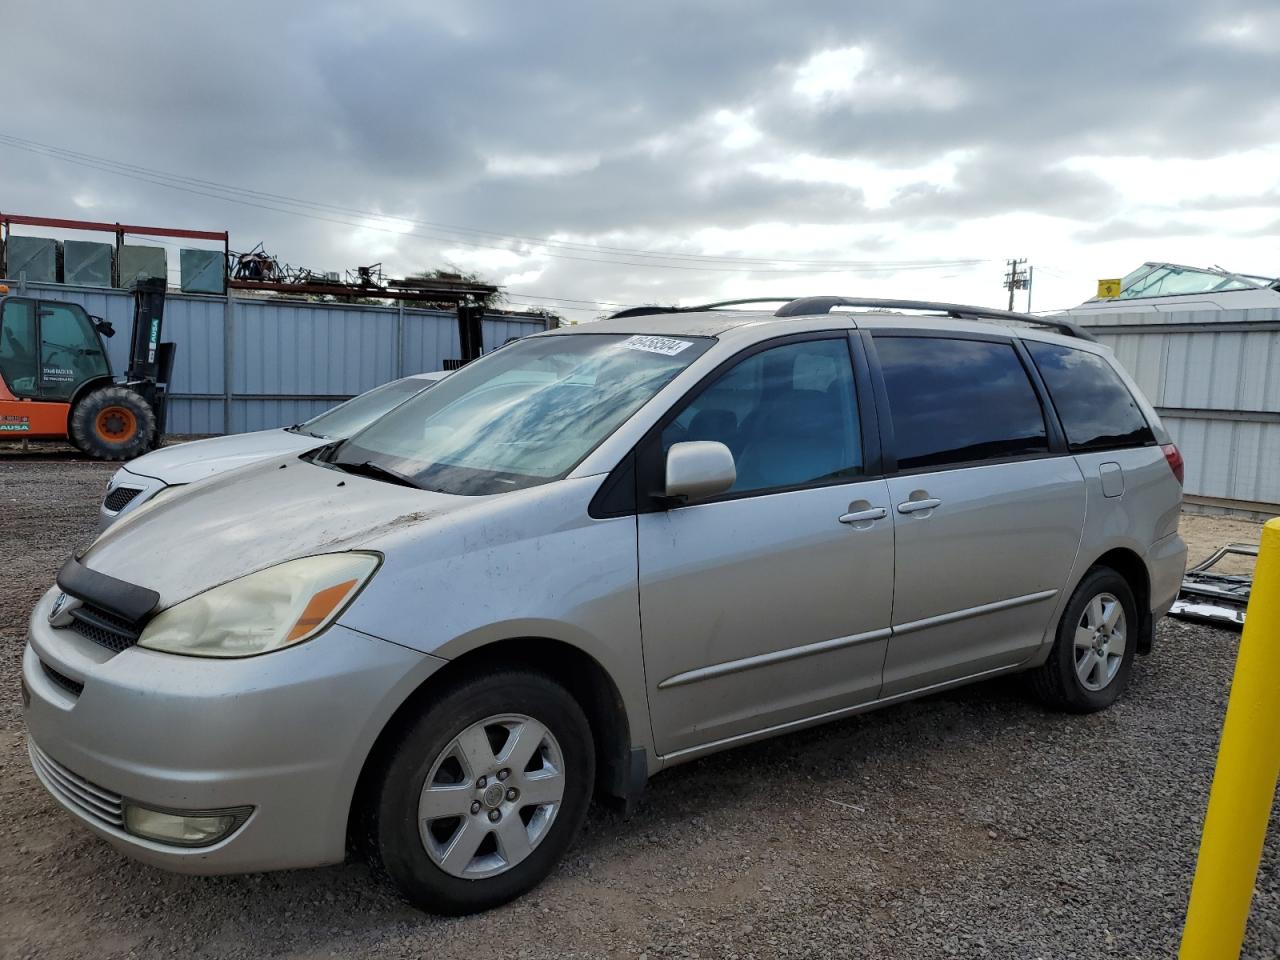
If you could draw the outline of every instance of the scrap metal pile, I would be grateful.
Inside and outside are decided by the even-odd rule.
[[[1174,616],[1216,624],[1243,627],[1252,584],[1252,574],[1212,572],[1212,568],[1228,556],[1258,557],[1259,545],[1232,543],[1221,548],[1205,560],[1188,569],[1184,577],[1182,588],[1170,611]]]
[[[283,263],[259,244],[249,252],[228,252],[228,286],[232,288],[291,294],[354,297],[425,302],[429,304],[449,305],[470,302],[485,302],[499,291],[497,287],[454,274],[441,273],[429,277],[391,278],[385,276],[380,262],[346,271],[345,278],[337,272],[312,270]]]

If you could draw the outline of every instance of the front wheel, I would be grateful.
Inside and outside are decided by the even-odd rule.
[[[72,412],[69,428],[70,439],[83,452],[98,459],[119,460],[131,459],[147,452],[151,447],[157,431],[156,417],[151,407],[141,395],[126,387],[112,386],[92,391],[79,401]]]
[[[1079,713],[1095,712],[1109,707],[1127,686],[1136,649],[1138,618],[1135,600],[1127,582],[1118,572],[1106,567],[1096,567],[1086,575],[1068,601],[1060,620],[1054,645],[1046,662],[1031,673],[1032,687],[1039,698],[1049,706]]]
[[[537,673],[502,669],[458,685],[437,698],[425,712],[408,724],[387,756],[374,804],[370,836],[373,856],[410,902],[435,913],[462,914],[488,909],[515,898],[541,881],[562,857],[585,818],[594,779],[594,750],[589,725],[578,703],[562,686]]]

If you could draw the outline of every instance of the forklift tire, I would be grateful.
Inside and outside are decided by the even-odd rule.
[[[126,460],[139,456],[151,449],[156,432],[156,418],[153,410],[141,395],[125,387],[113,386],[93,391],[81,399],[72,412],[69,431],[72,442],[87,455],[102,460]]]

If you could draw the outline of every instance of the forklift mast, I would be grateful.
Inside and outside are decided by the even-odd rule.
[[[131,334],[129,361],[125,376],[127,385],[144,397],[156,413],[158,434],[164,435],[166,407],[165,396],[173,365],[175,344],[161,341],[166,290],[166,281],[162,278],[141,278],[134,285],[134,319]]]
[[[128,381],[159,380],[161,338],[166,287],[166,280],[159,278],[146,278],[138,280],[134,288],[135,305],[128,367],[125,374]]]
[[[483,352],[482,326],[481,322],[485,312],[484,303],[469,303],[459,302],[457,306],[457,317],[461,358],[460,366],[480,357]]]

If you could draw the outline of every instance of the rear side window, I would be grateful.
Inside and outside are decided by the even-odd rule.
[[[1155,437],[1135,399],[1117,373],[1105,359],[1093,353],[1054,344],[1024,341],[1044,381],[1061,420],[1072,452],[1153,444]]]
[[[889,336],[874,338],[888,396],[898,468],[907,470],[1046,453],[1049,448],[1045,420],[1037,395],[1017,354],[1011,344],[950,338]]]

